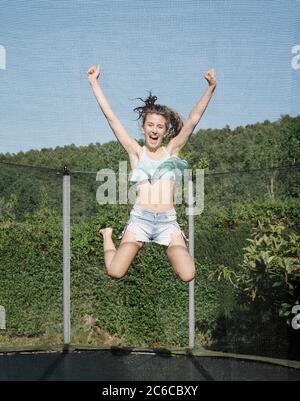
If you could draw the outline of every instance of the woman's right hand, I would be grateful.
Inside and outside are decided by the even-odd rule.
[[[100,74],[100,69],[99,64],[97,65],[91,66],[87,71],[87,77],[90,83],[97,81],[98,78]]]

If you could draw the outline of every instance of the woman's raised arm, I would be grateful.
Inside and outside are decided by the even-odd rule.
[[[140,146],[136,140],[129,135],[117,117],[112,110],[105,96],[103,91],[98,82],[98,78],[100,74],[100,69],[99,65],[95,66],[91,66],[87,72],[87,77],[94,94],[101,109],[110,126],[116,137],[128,154],[138,154],[140,150]]]
[[[196,105],[193,108],[189,115],[188,119],[177,136],[171,139],[168,146],[172,154],[176,154],[184,147],[197,124],[198,124],[201,118],[205,111],[214,91],[217,83],[214,69],[209,69],[204,76],[208,83],[208,86],[203,95]]]

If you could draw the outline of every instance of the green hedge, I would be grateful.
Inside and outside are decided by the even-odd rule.
[[[96,219],[88,222],[71,224],[71,295],[72,339],[74,343],[105,345],[158,346],[186,346],[188,341],[188,285],[180,281],[174,273],[161,246],[154,244],[146,244],[131,266],[127,275],[121,280],[112,279],[105,274],[102,244],[98,231],[99,226],[108,225],[114,227],[113,238],[118,247],[118,237],[128,216],[129,208],[116,205],[108,205],[100,209]],[[39,338],[41,342],[62,342],[62,281],[63,277],[62,246],[62,217],[44,206],[22,222],[15,222],[13,217],[4,219],[1,223],[0,266],[0,304],[7,309],[7,333],[12,342],[19,336]],[[228,338],[228,333],[237,339],[240,333],[244,341],[255,341],[252,334],[247,337],[247,320],[241,325],[231,323],[231,331],[226,325],[246,304],[236,305],[236,291],[228,284],[209,279],[209,274],[221,263],[237,267],[243,256],[243,250],[251,231],[251,227],[262,214],[284,217],[294,230],[299,213],[299,201],[293,200],[249,205],[232,205],[232,210],[219,210],[218,214],[196,216],[195,256],[196,266],[195,298],[196,308],[196,343],[208,346]],[[178,218],[187,232],[183,212],[179,209]],[[271,327],[283,327],[279,318]],[[255,310],[247,309],[248,313],[255,319]],[[264,329],[265,322],[260,322],[260,328]]]

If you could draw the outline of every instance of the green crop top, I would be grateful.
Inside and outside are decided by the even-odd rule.
[[[176,180],[176,178],[182,175],[184,170],[189,166],[186,160],[182,160],[176,156],[171,156],[163,146],[162,148],[165,153],[165,157],[161,160],[154,160],[149,158],[146,153],[146,148],[147,147],[143,146],[143,151],[139,161],[135,169],[134,168],[130,174],[129,181],[131,185],[135,185],[145,180],[153,181],[158,179],[169,180]]]

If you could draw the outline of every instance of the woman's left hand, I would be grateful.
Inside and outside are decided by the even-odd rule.
[[[213,69],[209,69],[211,70],[208,70],[204,76],[204,77],[207,81],[209,85],[209,86],[214,87],[215,87],[217,83],[216,79],[215,70]]]

